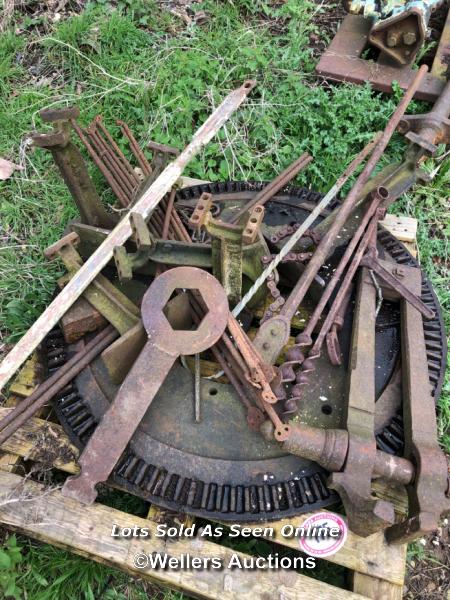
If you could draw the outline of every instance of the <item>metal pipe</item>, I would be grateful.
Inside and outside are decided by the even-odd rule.
[[[237,223],[244,214],[258,204],[263,205],[275,195],[279,191],[289,183],[295,176],[314,159],[306,153],[304,153],[295,161],[259,192],[242,208],[238,212],[231,220],[233,224]]]
[[[132,234],[129,216],[127,213],[97,249],[41,315],[0,364],[0,391],[9,380],[66,312],[113,257],[114,248],[125,243]],[[243,102],[257,83],[248,80],[240,87],[231,92],[197,131],[188,145],[173,162],[168,165],[161,174],[136,202],[132,211],[140,214],[144,219],[148,219],[160,201],[178,180],[186,166],[214,136]]]

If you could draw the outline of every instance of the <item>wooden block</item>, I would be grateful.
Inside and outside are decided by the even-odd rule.
[[[415,243],[416,241],[418,221],[414,218],[403,215],[396,215],[387,213],[382,221],[379,223],[400,241],[404,242]]]
[[[35,352],[26,362],[10,386],[10,393],[17,396],[26,397],[32,394],[43,378],[43,369],[37,352]]]
[[[105,318],[85,299],[80,296],[62,318],[60,323],[66,343],[73,343],[89,332],[95,331],[106,326],[107,322]]]
[[[364,595],[375,600],[401,600],[403,597],[403,585],[399,585],[367,575],[355,572],[353,576],[353,591]]]
[[[17,457],[21,457],[50,465],[72,474],[80,471],[75,461],[79,454],[78,450],[71,444],[63,429],[60,425],[46,421],[34,416],[21,427],[1,446],[1,450]],[[0,419],[4,418],[13,408],[0,408]]]
[[[10,410],[21,400],[18,396],[26,397],[32,394],[43,378],[43,373],[39,357],[36,351],[26,362],[24,366],[19,372],[17,376],[12,383],[10,387],[10,395],[5,402],[4,407]],[[11,472],[16,472],[21,462],[21,457],[14,453],[1,452],[0,457],[0,470]],[[40,414],[45,409],[41,409]]]
[[[143,553],[147,556],[157,553],[177,558],[188,555],[205,559],[217,556],[226,566],[234,555],[243,560],[249,556],[200,537],[174,539],[170,544],[163,538],[155,538],[156,525],[149,521],[97,503],[91,506],[84,506],[72,499],[63,497],[59,490],[48,491],[42,484],[7,473],[0,473],[0,522],[9,527],[26,535],[71,551],[101,563],[118,568],[130,574],[183,592],[191,596],[227,600],[250,600],[276,598],[286,600],[363,600],[366,596],[337,588],[293,571],[283,570],[256,570],[226,569],[221,570],[171,569],[138,569],[134,562],[135,555]],[[112,524],[120,528],[135,526],[148,529],[152,537],[140,538],[111,538]]]
[[[382,480],[374,480],[372,483],[372,491],[376,497],[390,502],[394,505],[394,509],[397,516],[403,518],[407,515],[408,507],[408,499],[405,486],[403,486],[387,483]]]

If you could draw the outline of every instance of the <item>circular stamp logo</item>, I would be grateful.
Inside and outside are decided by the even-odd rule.
[[[302,535],[299,539],[299,546],[302,551],[311,556],[320,558],[332,555],[338,551],[344,544],[347,538],[348,528],[343,518],[336,514],[328,512],[320,512],[306,519],[302,525]]]

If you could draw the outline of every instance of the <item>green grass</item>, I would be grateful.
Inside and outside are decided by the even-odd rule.
[[[229,91],[247,78],[256,78],[259,84],[246,104],[187,169],[186,175],[214,181],[233,179],[271,179],[305,150],[313,154],[314,162],[295,181],[325,192],[376,130],[382,129],[399,99],[398,91],[390,97],[373,93],[367,86],[322,86],[313,74],[316,59],[309,45],[309,35],[324,36],[314,23],[315,13],[326,10],[310,1],[275,3],[258,0],[208,1],[198,6],[210,16],[206,26],[188,26],[150,1],[120,1],[116,10],[107,2],[90,2],[80,15],[54,25],[44,14],[37,19],[16,12],[9,31],[0,35],[0,155],[24,166],[8,182],[0,182],[0,332],[6,342],[16,342],[46,306],[52,294],[60,269],[44,260],[42,250],[61,236],[69,219],[77,214],[50,156],[25,144],[28,131],[43,128],[37,112],[44,107],[79,104],[84,124],[101,112],[108,127],[116,134],[115,118],[126,120],[142,144],[151,139],[183,149],[196,129]],[[21,563],[18,584],[32,600],[100,597],[102,586],[109,580],[102,598],[141,598],[142,586],[129,584],[128,577],[56,549],[22,540],[25,561]],[[428,170],[439,169],[431,185],[417,187],[396,203],[395,210],[418,218],[421,265],[432,280],[449,324],[448,247],[449,221],[446,209],[450,179],[450,160],[439,163],[429,160]],[[450,386],[447,378],[441,401],[440,427],[443,446],[450,449]],[[402,137],[395,135],[379,167],[397,159],[405,146]],[[97,173],[93,174],[106,200],[110,197]],[[411,113],[428,109],[419,103],[412,103]],[[26,31],[21,36],[14,33],[16,26]],[[39,576],[45,578],[50,585],[39,584]]]
[[[20,600],[26,596],[29,600],[149,600],[183,600],[183,594],[173,593],[138,581],[112,568],[98,564],[52,546],[21,538],[14,547],[15,553],[22,557],[19,561],[20,569],[14,576],[15,587],[5,592],[5,597]],[[4,564],[0,575],[0,595],[2,591],[1,582],[1,574],[5,574]],[[9,543],[17,538],[10,536]]]

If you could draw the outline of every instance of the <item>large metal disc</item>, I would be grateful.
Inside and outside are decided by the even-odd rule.
[[[332,504],[338,499],[326,486],[327,473],[314,463],[281,453],[277,444],[267,442],[257,433],[250,431],[246,423],[245,412],[231,386],[206,379],[202,379],[202,421],[195,424],[193,416],[193,375],[180,364],[176,364],[160,390],[111,478],[116,484],[134,494],[163,507],[212,518],[237,522],[283,518]],[[55,400],[56,412],[72,441],[79,447],[83,447],[117,391],[98,359],[86,369]],[[345,396],[346,364],[334,368],[325,358],[318,361],[316,372],[308,389],[308,410],[305,416],[309,422],[329,427],[342,425]],[[382,396],[395,374],[400,344],[398,311],[395,306],[385,302],[377,320],[376,345],[377,364],[376,377],[377,397]],[[266,206],[266,226],[275,227],[303,220],[321,196],[317,193],[298,188],[289,188]],[[422,299],[435,310],[436,317],[424,324],[428,351],[430,380],[436,398],[439,394],[445,360],[442,324],[439,306],[429,282],[423,277]],[[179,192],[177,200],[181,205],[193,204],[203,191],[211,192],[218,205],[218,210],[225,210],[227,201],[244,201],[246,193],[259,189],[262,184],[229,183],[193,187]],[[393,406],[378,433],[377,439],[380,447],[390,452],[398,452],[402,445],[402,417]],[[383,250],[400,264],[417,264],[403,246],[384,230],[380,230],[378,240]],[[56,332],[47,338],[48,349],[61,348],[62,356],[70,354],[72,348],[63,348],[62,336]],[[345,355],[349,345],[352,316],[350,306],[340,341]]]

